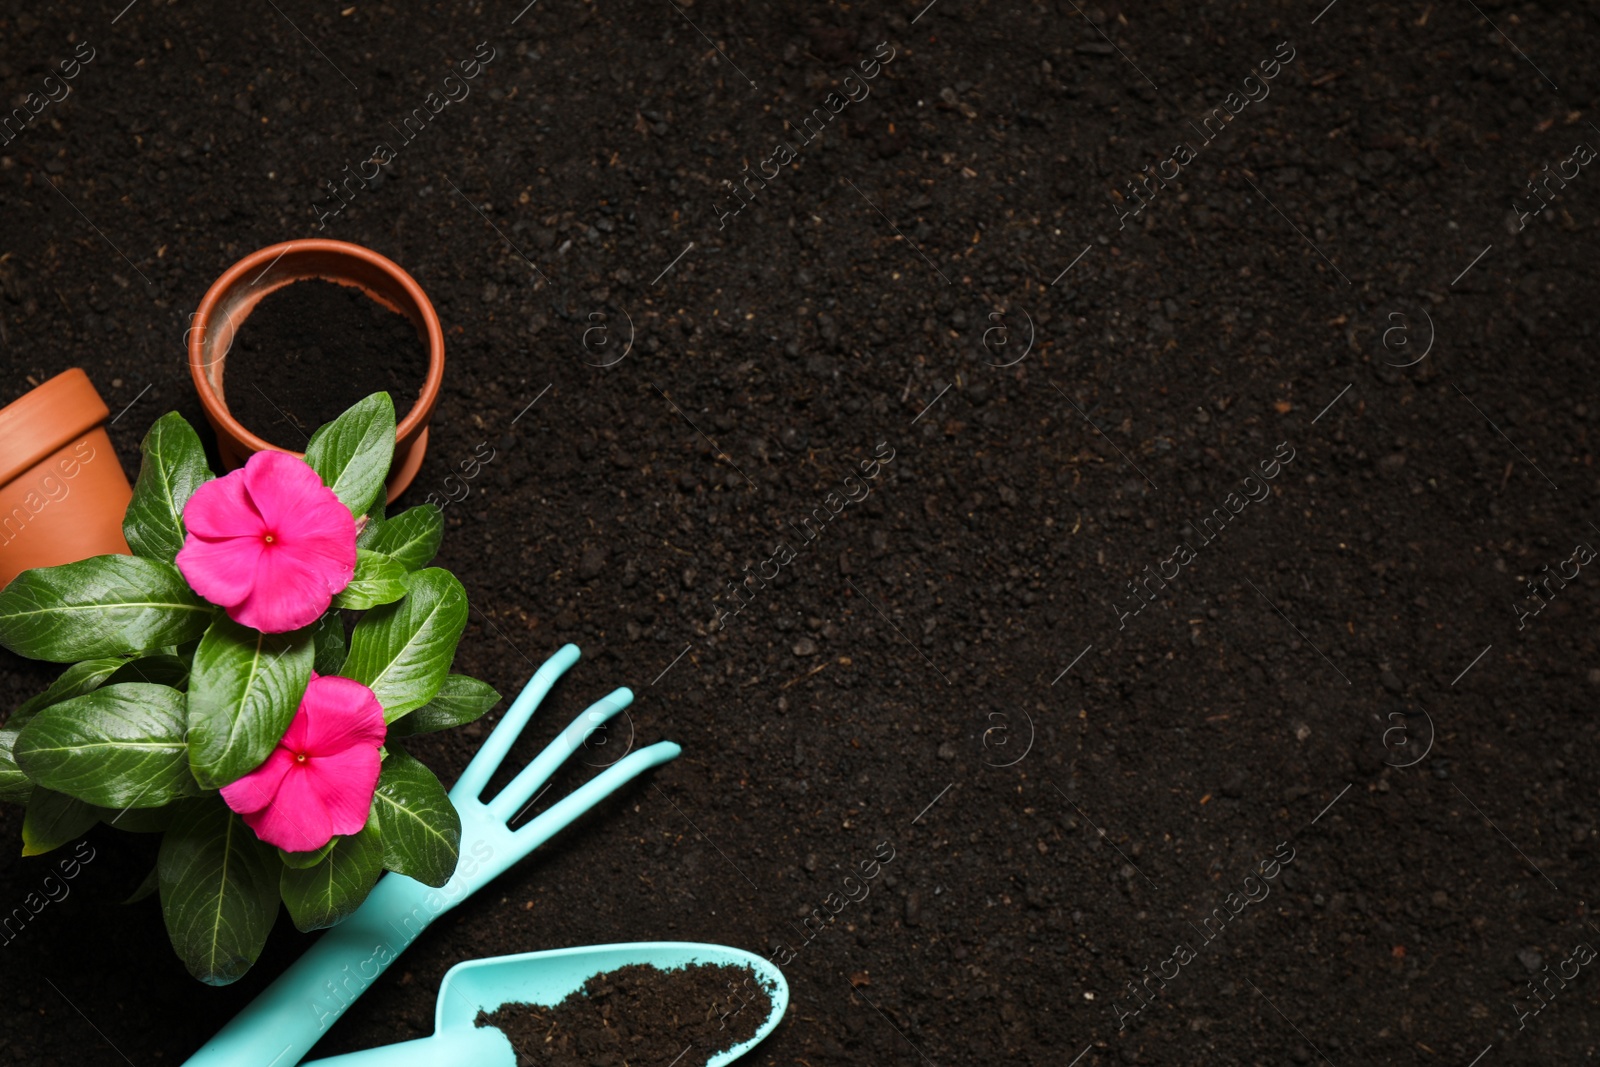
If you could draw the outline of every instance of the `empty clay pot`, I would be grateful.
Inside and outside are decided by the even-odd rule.
[[[26,569],[70,563],[96,555],[130,552],[122,533],[122,521],[133,492],[103,426],[109,410],[82,369],[74,368],[53,377],[0,411],[0,588]]]
[[[299,280],[315,278],[358,288],[372,299],[411,320],[428,349],[428,373],[416,404],[407,412],[397,412],[396,449],[387,482],[387,499],[393,502],[411,482],[422,464],[428,440],[428,423],[437,400],[444,368],[443,332],[430,300],[412,277],[388,258],[356,244],[322,239],[292,240],[264,248],[240,260],[211,286],[200,305],[187,336],[189,368],[207,416],[216,433],[220,456],[228,468],[239,467],[255,452],[268,449],[303,455],[259,437],[233,417],[226,403],[225,382],[226,359],[238,330],[261,299],[275,290]]]

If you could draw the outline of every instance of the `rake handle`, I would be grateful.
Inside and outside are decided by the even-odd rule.
[[[459,874],[441,891],[392,872],[382,877],[361,906],[343,922],[329,930],[194,1055],[184,1067],[292,1067],[359,996],[434,919],[473,890],[465,887],[453,902],[444,893],[458,890]],[[430,894],[445,905],[434,911],[427,898]]]

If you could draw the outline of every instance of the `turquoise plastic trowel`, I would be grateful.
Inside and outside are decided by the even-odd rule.
[[[305,1063],[305,1067],[517,1067],[517,1050],[502,1030],[474,1025],[479,1011],[493,1012],[508,1002],[555,1006],[594,975],[632,964],[650,964],[663,971],[695,964],[727,965],[752,968],[772,1005],[755,1036],[708,1059],[708,1067],[725,1067],[755,1047],[778,1024],[786,1009],[789,989],[781,972],[762,957],[731,947],[685,942],[644,942],[561,949],[469,961],[453,967],[444,977],[438,997],[433,1036]]]

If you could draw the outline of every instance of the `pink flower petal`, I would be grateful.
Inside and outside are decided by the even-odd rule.
[[[272,803],[286,774],[295,766],[295,758],[291,752],[280,745],[270,754],[265,762],[255,770],[220,790],[222,797],[233,811],[243,814],[258,812]]]
[[[365,747],[374,751],[385,740],[386,730],[383,710],[373,692],[362,683],[338,676],[318,676],[308,685],[296,725],[303,716],[305,723],[304,731],[297,739],[311,755],[325,758],[356,747]]]
[[[332,596],[325,580],[316,570],[277,544],[263,546],[255,569],[253,586],[248,598],[236,605],[228,607],[228,614],[238,623],[268,633],[288,632],[309,625],[328,609]]]
[[[314,522],[309,521],[279,538],[284,550],[292,552],[304,563],[320,576],[330,594],[342,592],[350,583],[353,577],[357,558],[354,523],[348,510],[340,503],[337,516],[343,520],[340,531],[332,534],[316,530]]]
[[[291,555],[324,581],[330,594],[343,590],[352,578],[356,562],[355,521],[348,509],[305,461],[283,453],[263,452],[253,455],[245,467],[245,476],[251,500],[263,519],[264,529],[274,537],[274,549]]]
[[[313,670],[310,675],[306,691],[303,693],[294,718],[278,744],[292,753],[308,753],[307,735],[310,721],[306,707],[306,698],[322,677]]]
[[[314,851],[325,845],[335,834],[330,814],[313,784],[316,774],[309,762],[296,766],[283,778],[273,802],[257,812],[244,814],[242,818],[261,840],[290,852]]]
[[[340,543],[353,539],[356,534],[356,520],[334,492],[318,480],[309,492],[304,487],[296,485],[275,500],[274,506],[288,509],[289,518],[279,524],[284,527],[285,535],[301,541],[324,540]],[[304,468],[315,480],[316,476],[308,465]],[[285,502],[293,494],[293,503]],[[352,549],[350,556],[352,563],[355,557]]]
[[[300,458],[279,452],[265,451],[252,454],[244,469],[246,485],[251,499],[267,527],[300,528],[317,511],[329,511],[322,521],[332,523],[332,509],[344,510],[344,523],[353,533],[354,518],[311,466]]]
[[[259,535],[210,540],[191,533],[176,556],[176,565],[190,586],[207,601],[227,607],[235,606],[249,597],[255,585],[258,562],[264,546]]]
[[[242,536],[259,537],[265,529],[260,515],[248,492],[242,470],[206,482],[194,491],[185,505],[183,516],[185,527],[190,534],[214,540]]]
[[[306,762],[305,787],[317,797],[331,824],[331,834],[357,834],[365,825],[370,813],[375,788],[381,772],[381,761],[377,748],[363,745],[329,756],[315,756]],[[274,803],[282,803],[282,790]]]

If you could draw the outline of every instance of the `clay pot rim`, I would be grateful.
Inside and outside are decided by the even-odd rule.
[[[238,420],[212,386],[206,371],[203,343],[206,328],[225,295],[248,273],[262,274],[284,255],[297,252],[315,252],[360,260],[389,276],[403,289],[418,309],[426,328],[428,348],[428,371],[416,402],[397,424],[396,441],[425,429],[442,387],[444,364],[444,343],[442,327],[429,298],[412,276],[392,260],[368,248],[348,242],[318,238],[285,241],[258,250],[237,261],[210,286],[197,309],[188,339],[188,362],[193,381],[207,414],[251,452],[271,450],[303,457],[304,453],[269,442],[249,430]],[[324,273],[317,276],[368,291],[355,278]]]
[[[65,444],[102,424],[111,412],[82,367],[72,367],[42,382],[0,409],[0,486],[5,486]]]

